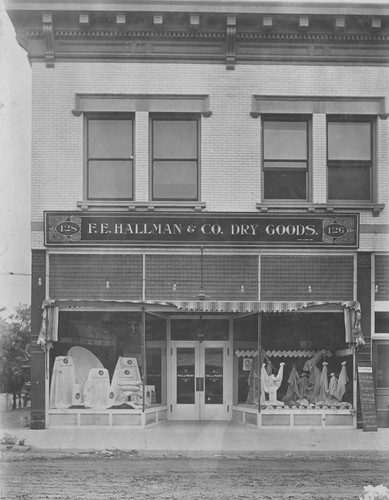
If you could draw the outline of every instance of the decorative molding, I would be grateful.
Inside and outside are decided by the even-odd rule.
[[[27,37],[27,42],[22,39],[32,61],[46,60],[51,65],[55,61],[92,61],[143,60],[153,62],[165,61],[182,62],[186,61],[224,63],[232,70],[236,64],[329,64],[362,64],[389,65],[389,29],[388,20],[389,10],[365,7],[360,11],[350,11],[336,6],[332,9],[320,10],[320,14],[314,15],[315,8],[306,6],[296,11],[282,13],[275,8],[254,14],[249,12],[246,5],[239,9],[214,12],[209,4],[200,9],[192,3],[187,5],[184,10],[177,11],[177,6],[172,10],[155,11],[148,6],[120,4],[123,8],[110,9],[107,4],[101,12],[85,11],[85,5],[70,4],[67,9],[60,9],[52,4],[55,29],[52,21],[42,23],[42,12],[32,9],[27,1],[17,9],[7,8],[17,32],[22,33]],[[336,18],[344,20],[344,26],[336,28]],[[88,21],[80,25],[80,15]],[[162,24],[154,24],[155,15],[158,21],[164,20]]]
[[[250,114],[253,118],[257,118],[262,114],[277,114],[281,113],[286,114],[312,114],[316,113],[327,114],[376,115],[381,116],[387,115],[386,110],[386,101],[384,96],[371,97],[357,96],[353,97],[323,96],[272,96],[252,95],[252,109]]]
[[[203,117],[208,118],[213,114],[210,108],[210,100],[208,95],[162,94],[75,94],[75,107],[72,111],[74,116],[79,117],[83,113],[99,113],[110,112],[133,113],[138,111],[157,112],[200,113]]]
[[[371,253],[366,253],[358,252],[357,255],[357,264],[358,268],[370,268],[371,266]]]
[[[165,210],[170,211],[175,210],[200,212],[205,210],[206,206],[205,202],[160,202],[156,201],[132,202],[131,201],[125,202],[94,201],[83,200],[85,201],[78,201],[77,205],[82,211],[89,210],[104,210],[111,211],[127,209],[129,211],[163,211]]]
[[[340,203],[342,202],[334,203],[310,203],[308,202],[304,203],[288,202],[282,203],[256,202],[256,208],[262,212],[271,212],[272,210],[277,211],[281,210],[300,211],[310,213],[341,213],[347,211],[356,211],[360,212],[367,211],[371,211],[374,216],[379,216],[381,211],[385,208],[385,204],[373,203]]]
[[[236,58],[236,26],[232,25],[228,25],[226,31],[226,69],[231,70],[235,70]]]
[[[46,250],[32,250],[32,264],[35,265],[45,265],[46,263]]]
[[[50,68],[54,67],[55,63],[55,41],[54,30],[53,25],[52,14],[48,13],[47,14],[43,14],[42,19],[43,24],[42,29],[43,34],[45,42],[46,51],[45,56],[46,67]]]

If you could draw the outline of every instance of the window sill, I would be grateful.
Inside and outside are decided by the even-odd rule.
[[[297,202],[289,201],[285,202],[279,201],[278,202],[256,203],[257,210],[264,212],[268,212],[286,209],[292,209],[292,210],[310,213],[328,213],[328,214],[347,211],[347,210],[360,211],[371,211],[374,217],[378,217],[381,211],[385,208],[385,204],[373,203],[359,203],[351,202],[353,203],[342,202],[318,204],[306,202]]]
[[[121,210],[136,211],[163,211],[167,210],[182,211],[193,211],[198,212],[203,211],[206,207],[206,202],[176,202],[170,201],[152,202],[144,201],[146,202],[124,201],[96,201],[86,200],[84,201],[78,201],[77,205],[80,210],[100,210],[117,211]]]

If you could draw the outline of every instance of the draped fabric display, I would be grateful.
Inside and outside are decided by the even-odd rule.
[[[71,407],[74,386],[75,382],[75,370],[73,360],[71,357],[65,356],[58,356],[55,360],[52,376],[50,390],[50,408],[65,409]]]
[[[89,371],[84,390],[84,402],[85,408],[102,409],[106,409],[111,406],[110,393],[110,383],[108,369],[94,368]]]
[[[37,343],[44,351],[53,347],[53,342],[58,341],[58,328],[59,308],[55,300],[49,299],[45,299],[42,304],[42,321],[41,326],[38,337]]]
[[[70,348],[67,355],[72,357],[74,363],[76,383],[81,385],[81,388],[84,388],[90,371],[93,368],[104,368],[101,362],[92,352],[85,348],[80,346],[77,346]]]

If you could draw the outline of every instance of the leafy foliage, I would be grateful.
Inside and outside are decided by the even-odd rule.
[[[15,308],[15,312],[5,319],[0,317],[0,387],[3,392],[14,392],[14,388],[21,388],[30,378],[30,356],[29,351],[31,327],[31,319],[30,306],[24,304],[20,304]],[[4,312],[6,308],[0,308],[0,312]]]

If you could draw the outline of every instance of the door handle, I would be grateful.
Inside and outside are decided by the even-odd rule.
[[[204,391],[204,378],[202,377],[196,377],[196,391],[200,392]]]

